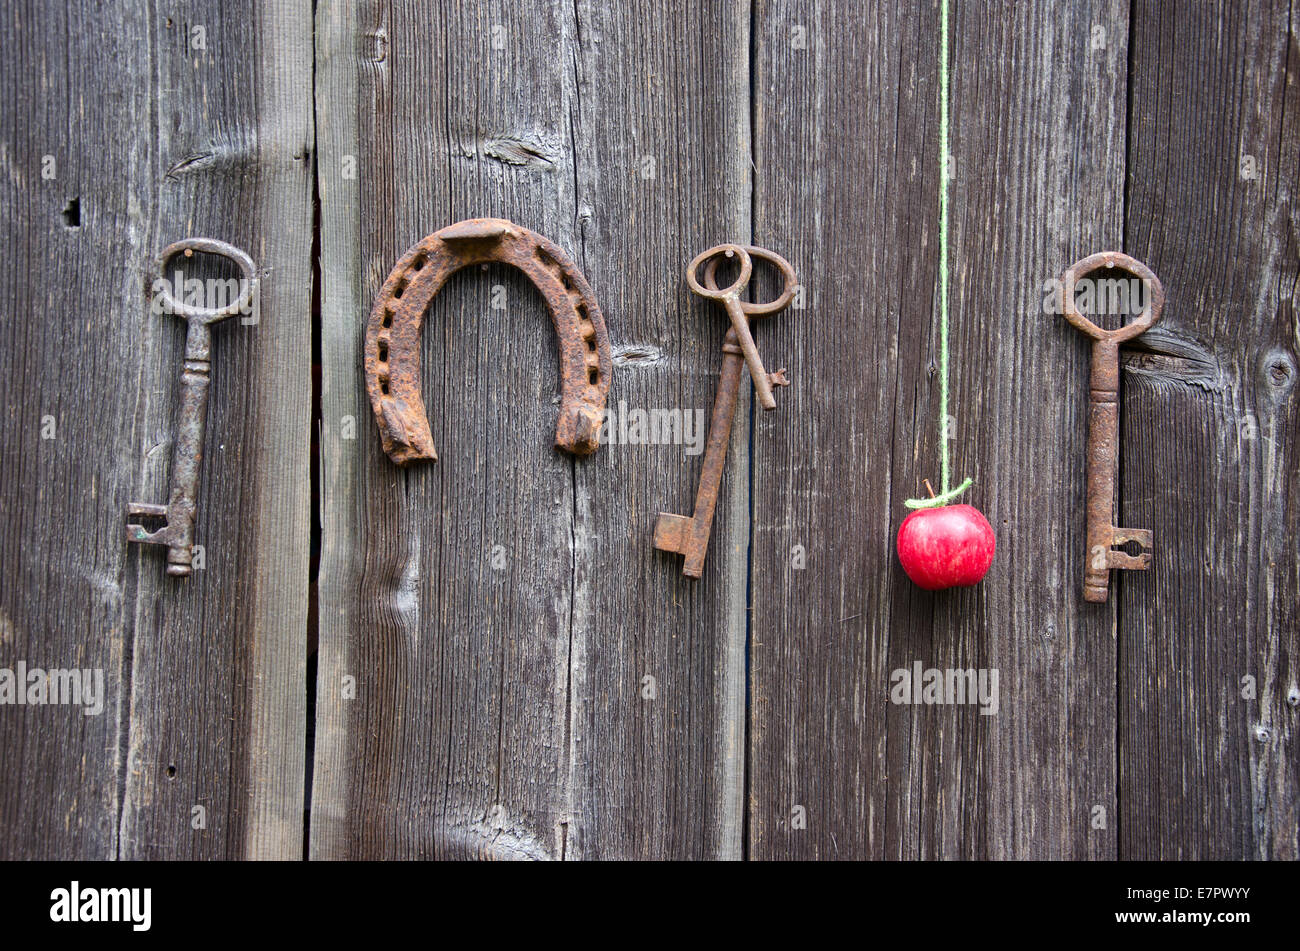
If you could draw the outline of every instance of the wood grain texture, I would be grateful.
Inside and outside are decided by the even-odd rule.
[[[85,717],[79,707],[0,707],[0,830],[0,857],[8,858],[81,856],[107,860],[117,855],[121,736],[126,722],[134,596],[128,585],[122,515],[139,461],[134,416],[140,358],[134,341],[143,310],[143,267],[151,253],[137,198],[150,187],[148,144],[132,147],[135,117],[148,113],[148,85],[123,89],[116,104],[82,92],[69,78],[76,73],[105,75],[112,69],[148,75],[148,46],[130,41],[147,31],[140,7],[124,12],[122,32],[89,34],[67,7],[52,14],[41,4],[9,5],[3,15],[11,37],[0,72],[4,93],[0,195],[6,239],[16,258],[2,273],[4,307],[0,325],[0,387],[4,400],[0,453],[0,561],[0,667],[104,669],[104,712]],[[77,200],[78,227],[64,215]]]
[[[759,421],[755,441],[752,644],[750,847],[755,858],[1114,857],[1114,826],[1090,828],[1095,805],[1114,817],[1114,609],[1089,610],[1080,602],[1086,354],[1072,330],[1043,309],[1044,283],[1081,255],[1119,241],[1122,224],[1126,10],[1121,3],[1002,5],[995,11],[954,3],[952,64],[951,349],[954,482],[969,474],[978,480],[968,497],[994,523],[1000,546],[991,573],[978,588],[931,595],[910,585],[897,563],[893,539],[922,478],[937,480],[937,6],[875,5],[864,23],[856,4],[764,4],[758,18],[756,240],[788,253],[805,279],[807,309],[772,327],[767,348],[789,363],[795,382],[780,412]],[[977,707],[891,705],[891,672],[916,662],[928,667],[998,669],[1001,706],[984,717]],[[1107,47],[1089,54],[1091,28],[1105,28]],[[795,567],[795,545],[806,551],[806,568]]]
[[[25,263],[5,270],[3,467],[5,500],[0,665],[104,667],[108,705],[99,718],[65,707],[1,709],[0,853],[7,857],[168,858],[294,857],[301,855],[307,542],[311,204],[310,21],[305,3],[256,5],[252,17],[203,1],[160,10],[141,2],[117,6],[110,26],[92,9],[59,10],[10,5],[2,15],[11,40],[4,73],[5,221]],[[263,268],[260,322],[250,327],[234,319],[217,329],[197,532],[207,566],[187,581],[167,578],[161,549],[128,549],[124,535],[126,502],[165,500],[184,332],[180,321],[149,313],[153,259],[164,244],[186,235],[213,235],[246,248]],[[39,420],[48,413],[57,422],[57,438],[42,441]],[[43,154],[54,156],[58,171],[48,180],[40,175]],[[194,829],[194,806],[204,807],[204,828]],[[75,197],[80,221],[64,211]]]
[[[746,470],[741,433],[707,579],[694,587],[681,579],[679,564],[649,547],[656,511],[688,504],[693,473],[679,446],[607,446],[577,462],[552,448],[557,397],[556,349],[541,299],[519,276],[496,268],[454,278],[430,309],[423,336],[424,396],[441,461],[400,471],[383,456],[362,385],[358,356],[364,317],[390,266],[418,238],[462,218],[499,215],[540,232],[570,251],[596,292],[619,356],[610,397],[612,407],[708,408],[724,325],[682,288],[682,266],[698,249],[748,231],[747,75],[742,57],[749,17],[739,6],[709,18],[664,6],[617,12],[596,4],[320,4],[317,15],[323,273],[323,546],[316,758],[310,852],[316,858],[429,857],[539,858],[736,855],[740,854],[746,509],[736,483]]]
[[[711,5],[544,0],[117,3],[112,9],[0,3],[0,213],[12,260],[0,278],[0,665],[104,670],[104,713],[67,706],[0,706],[0,858],[389,858],[1300,858],[1300,459],[1297,184],[1300,179],[1300,7],[1286,0],[1177,4],[1164,0],[952,3],[951,361],[954,473],[998,530],[998,559],[979,588],[929,595],[906,581],[893,548],[905,500],[937,477],[938,3],[762,0]],[[570,252],[599,298],[614,345],[613,430],[633,411],[710,412],[726,318],[684,286],[685,262],[719,241],[760,244],[789,257],[804,284],[800,305],[754,326],[760,355],[792,378],[770,414],[742,394],[704,579],[691,583],[650,541],[657,512],[690,513],[702,459],[676,444],[609,444],[577,461],[553,449],[558,359],[545,303],[521,275],[500,267],[458,275],[431,306],[422,343],[425,400],[440,461],[399,470],[383,455],[362,381],[362,331],[375,294],[398,256],[424,234],[470,216],[503,216],[542,233]],[[155,253],[183,235],[212,235],[245,248],[262,267],[259,322],[217,328],[197,530],[207,566],[185,582],[164,576],[162,551],[123,542],[125,504],[166,498],[184,328],[147,308]],[[1169,295],[1162,323],[1125,353],[1118,522],[1155,531],[1153,569],[1113,574],[1109,604],[1082,602],[1088,343],[1046,305],[1052,279],[1085,253],[1123,249],[1153,267]],[[891,673],[913,664],[998,671],[999,709],[891,704]],[[322,523],[314,759],[307,842],[303,825],[311,518]],[[312,240],[322,276],[320,420],[312,418]],[[309,446],[319,426],[321,510],[309,513]]]
[[[1126,858],[1298,858],[1300,739],[1297,734],[1300,578],[1300,458],[1296,451],[1300,425],[1295,383],[1300,339],[1294,303],[1300,260],[1295,203],[1300,176],[1300,88],[1296,81],[1300,11],[1286,2],[1178,6],[1144,2],[1135,4],[1126,250],[1147,262],[1163,280],[1170,299],[1162,323],[1145,336],[1149,353],[1131,359],[1125,378],[1122,500],[1127,524],[1150,525],[1156,534],[1153,571],[1124,579],[1120,600],[1122,853]]]

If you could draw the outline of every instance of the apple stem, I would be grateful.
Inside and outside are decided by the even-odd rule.
[[[925,479],[923,483],[931,499],[935,498],[935,493],[933,489],[929,480]]]
[[[927,499],[906,499],[904,505],[910,509],[930,508],[947,505],[966,491],[973,484],[973,479],[967,478],[960,485],[953,489],[939,494]],[[927,481],[926,486],[930,488]]]

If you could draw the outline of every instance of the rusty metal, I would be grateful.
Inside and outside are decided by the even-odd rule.
[[[1119,406],[1119,345],[1143,333],[1159,319],[1165,301],[1164,289],[1155,274],[1143,263],[1121,252],[1100,252],[1074,263],[1062,277],[1062,311],[1068,322],[1093,339],[1090,379],[1089,435],[1087,447],[1086,558],[1084,600],[1103,603],[1108,597],[1110,569],[1144,570],[1150,566],[1153,540],[1151,531],[1115,527],[1115,484],[1118,464]],[[1145,288],[1146,306],[1135,320],[1115,330],[1102,330],[1078,311],[1075,298],[1077,283],[1083,276],[1114,269],[1140,279]],[[1123,545],[1137,543],[1140,551],[1136,556],[1121,550]]]
[[[699,254],[687,267],[687,284],[696,295],[721,302],[729,318],[753,380],[760,404],[764,410],[774,410],[776,405],[768,375],[761,361],[751,334],[745,309],[739,299],[740,292],[747,286],[752,272],[752,262],[745,250],[736,245],[720,245]],[[721,257],[738,257],[740,261],[740,273],[730,286],[721,289],[703,286],[696,279],[700,265],[709,260],[718,261]],[[712,273],[717,274],[715,264]]]
[[[561,403],[554,444],[579,456],[597,449],[612,368],[607,331],[595,297],[580,271],[560,248],[542,236],[506,220],[486,218],[461,221],[426,237],[406,252],[388,276],[372,308],[365,338],[364,362],[367,389],[382,438],[383,449],[398,466],[422,459],[437,460],[421,393],[420,333],[431,301],[452,274],[469,266],[497,262],[514,265],[532,281],[547,302],[558,339],[561,368]]]
[[[712,412],[705,453],[692,517],[660,512],[655,526],[653,540],[655,549],[684,555],[683,574],[695,580],[701,577],[729,443],[742,372],[747,362],[759,393],[766,392],[773,407],[772,387],[790,385],[784,368],[772,374],[764,370],[753,343],[748,319],[778,313],[789,305],[797,289],[797,278],[791,265],[777,253],[753,246],[719,245],[696,257],[688,267],[687,283],[695,294],[724,303],[732,323],[724,338],[722,367]],[[752,257],[774,264],[785,281],[781,294],[771,302],[756,305],[739,300],[752,272]],[[738,258],[741,267],[740,276],[728,287],[718,288],[716,281],[717,268],[724,258]],[[701,264],[705,264],[702,281],[696,279]]]
[[[167,263],[179,253],[191,258],[195,251],[224,257],[235,263],[242,273],[241,292],[233,302],[220,307],[209,308],[188,304],[174,296],[165,278],[157,284],[162,312],[182,317],[187,323],[187,336],[180,385],[180,412],[171,465],[168,503],[164,505],[128,502],[127,518],[162,519],[162,526],[152,531],[139,522],[128,522],[126,529],[128,543],[167,545],[167,574],[182,577],[191,574],[199,481],[199,467],[202,460],[208,395],[210,386],[211,326],[238,314],[249,314],[258,296],[258,278],[253,260],[243,251],[222,241],[205,238],[189,238],[172,243],[161,252],[158,262],[159,272],[165,275]]]

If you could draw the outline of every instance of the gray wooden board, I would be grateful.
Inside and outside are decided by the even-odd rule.
[[[570,252],[592,284],[621,355],[610,396],[612,407],[709,407],[724,319],[684,293],[683,263],[704,246],[748,234],[748,124],[744,10],[681,13],[669,5],[613,10],[597,3],[319,5],[317,91],[323,236],[323,545],[316,757],[311,829],[313,857],[708,857],[740,854],[746,537],[744,426],[739,425],[707,577],[696,586],[681,578],[679,561],[650,549],[656,512],[689,510],[697,467],[677,446],[615,445],[577,462],[553,449],[557,352],[543,303],[520,276],[499,269],[457,276],[434,302],[423,331],[424,397],[441,461],[400,470],[382,454],[359,372],[360,338],[373,297],[398,255],[424,235],[465,217],[503,216],[545,234]]]
[[[1300,858],[1297,731],[1300,576],[1300,474],[1295,293],[1300,266],[1295,204],[1300,175],[1300,91],[1295,78],[1300,12],[1286,2],[1175,6],[1143,2],[1135,5],[1126,247],[1159,273],[1170,297],[1162,323],[1144,336],[1146,353],[1132,356],[1125,375],[1122,498],[1125,524],[1155,529],[1155,563],[1150,573],[1125,577],[1121,590],[1120,781],[1123,856],[1138,858]]]
[[[76,707],[0,708],[0,822],[4,857],[296,857],[302,850],[310,335],[311,158],[309,4],[257,4],[249,16],[203,1],[160,10],[142,2],[115,6],[113,12],[8,4],[2,141],[6,173],[0,201],[17,263],[6,269],[0,373],[6,400],[0,444],[5,515],[0,583],[0,666],[103,668],[107,695],[103,715],[84,718]],[[217,328],[197,531],[207,567],[183,582],[164,576],[164,550],[127,548],[124,529],[127,501],[164,502],[184,333],[180,321],[149,313],[153,258],[165,243],[187,235],[208,235],[242,245],[260,263],[263,279],[259,324]],[[45,416],[53,418],[54,438],[41,438]],[[64,212],[76,198],[80,223]]]
[[[758,19],[756,240],[788,254],[804,276],[806,309],[775,320],[768,348],[791,366],[794,382],[779,411],[759,421],[755,434],[752,650],[749,845],[756,858],[1114,857],[1115,649],[1112,607],[1085,607],[1080,599],[1087,348],[1060,318],[1043,312],[1044,284],[1078,256],[1119,242],[1122,225],[1127,8],[1121,3],[1057,3],[1007,7],[997,16],[957,3],[952,24],[951,343],[954,484],[967,474],[978,480],[968,497],[995,524],[999,548],[991,573],[978,588],[930,595],[912,586],[897,563],[893,541],[909,498],[937,475],[937,5],[877,4],[865,17],[854,4],[764,4]],[[927,668],[997,668],[1001,699],[997,715],[982,716],[977,706],[909,706],[890,703],[891,672],[919,661]],[[1088,49],[1092,25],[1106,29],[1106,49]],[[1095,806],[1113,818],[1104,830],[1091,827]]]
[[[998,560],[978,589],[927,595],[904,579],[893,550],[904,501],[937,475],[937,3],[683,4],[345,2],[122,4],[105,13],[14,2],[5,6],[0,204],[11,253],[0,314],[0,667],[103,669],[105,711],[88,717],[76,706],[0,706],[0,858],[289,858],[303,854],[313,188],[319,188],[322,319],[319,659],[309,853],[316,858],[765,858],[846,857],[1295,858],[1300,855],[1297,489],[1296,186],[1300,163],[1293,4],[1268,0],[1212,6],[1102,0],[953,8],[951,245],[953,470],[998,531]],[[705,577],[693,583],[649,543],[658,511],[690,514],[701,460],[678,445],[608,445],[578,461],[554,450],[557,351],[542,300],[520,275],[501,268],[457,276],[431,308],[423,341],[424,395],[441,461],[400,470],[383,457],[361,378],[361,334],[374,295],[398,256],[423,234],[483,214],[518,220],[568,249],[597,293],[616,349],[610,409],[710,411],[726,320],[684,288],[682,267],[698,250],[727,239],[768,245],[793,261],[804,287],[799,306],[755,326],[760,353],[792,376],[774,414],[739,407]],[[1119,522],[1156,532],[1152,571],[1117,573],[1108,605],[1081,602],[1088,343],[1044,307],[1045,284],[1082,254],[1117,246],[1151,264],[1169,292],[1163,324],[1125,353]],[[248,249],[263,272],[258,323],[217,328],[198,527],[207,567],[185,582],[165,577],[163,550],[126,547],[125,503],[165,500],[184,328],[147,308],[153,257],[165,243],[187,234],[220,237]],[[891,671],[912,665],[998,669],[1000,710],[891,704]]]

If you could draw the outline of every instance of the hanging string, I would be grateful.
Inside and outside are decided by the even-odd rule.
[[[949,0],[940,0],[940,52],[939,75],[940,120],[939,125],[939,258],[938,267],[939,289],[939,366],[940,388],[939,411],[940,494],[925,499],[908,499],[904,504],[909,508],[922,508],[943,505],[961,495],[974,481],[968,477],[955,489],[951,487],[950,465],[949,398],[949,284],[948,257],[949,209],[949,40]]]

